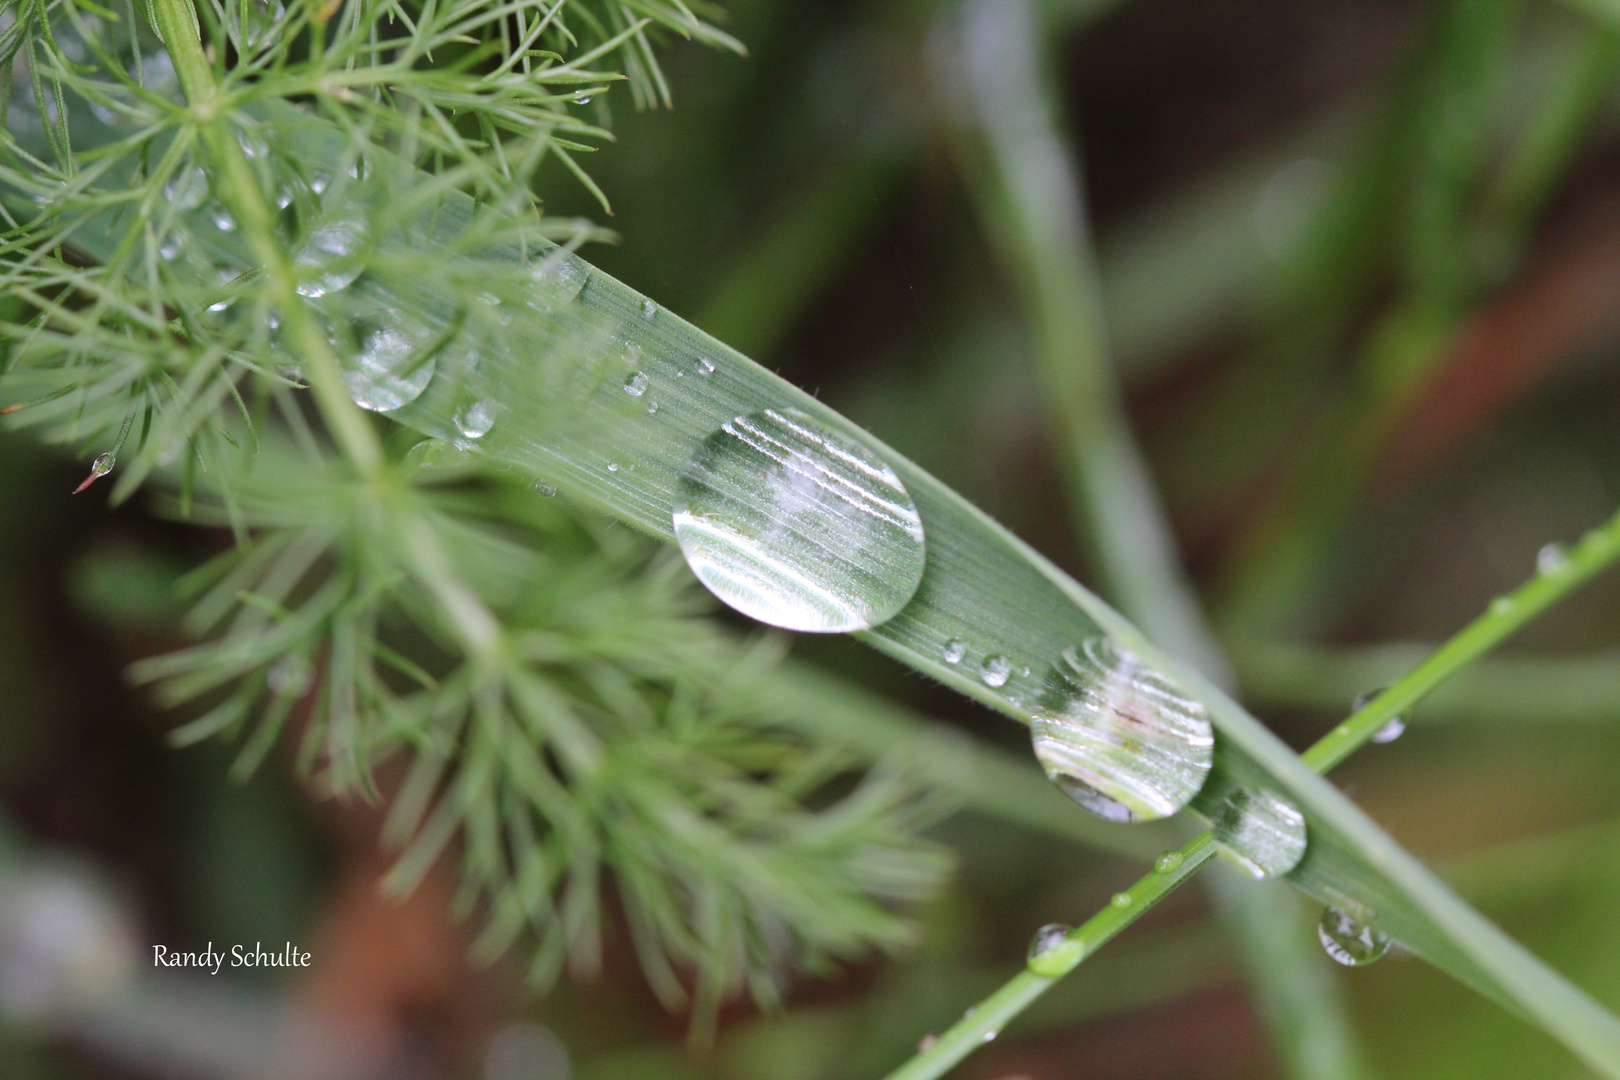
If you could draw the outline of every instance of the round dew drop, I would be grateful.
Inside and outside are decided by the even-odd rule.
[[[1172,850],[1163,853],[1155,860],[1154,867],[1157,872],[1165,874],[1171,873],[1180,868],[1186,858],[1180,851]]]
[[[1387,953],[1391,943],[1389,936],[1361,920],[1340,909],[1330,907],[1325,909],[1318,927],[1319,938],[1328,956],[1338,963],[1347,966],[1360,966],[1372,963]]]
[[[734,609],[768,624],[794,630],[829,633],[862,630],[888,620],[903,608],[918,588],[925,565],[924,531],[914,503],[894,471],[871,449],[798,409],[765,409],[730,421],[704,440],[679,481],[673,517],[674,534],[689,565],[709,590]]]
[[[1112,906],[1123,909],[1131,906],[1133,902],[1131,895],[1127,892],[1117,892],[1112,896],[1111,901]]]
[[[961,662],[966,654],[966,644],[961,638],[952,638],[946,642],[941,656],[945,662],[953,665]]]
[[[371,411],[385,412],[400,408],[419,397],[434,376],[434,359],[412,359],[429,335],[427,328],[411,323],[403,313],[395,309],[386,309],[358,328],[359,348],[341,372],[346,388],[357,405]]]
[[[1569,559],[1567,552],[1561,544],[1555,543],[1548,543],[1537,552],[1536,565],[1538,574],[1544,576],[1556,573],[1564,569],[1568,565]]]
[[[1042,926],[1033,936],[1028,948],[1026,962],[1029,970],[1034,974],[1049,978],[1062,974],[1068,966],[1068,957],[1056,958],[1053,954],[1066,944],[1071,928],[1064,924],[1054,923]]]
[[[1167,677],[1142,663],[1135,655],[1105,636],[1096,636],[1062,653],[1050,671],[1032,715],[1032,737],[1035,753],[1048,777],[1081,806],[1112,821],[1148,821],[1170,816],[1186,805],[1203,786],[1213,763],[1214,731],[1206,709]]]
[[[1269,789],[1254,788],[1236,791],[1223,802],[1221,812],[1214,824],[1214,834],[1223,857],[1253,878],[1260,880],[1287,874],[1299,864],[1307,849],[1307,831],[1305,816],[1293,803]]]
[[[301,277],[306,278],[297,287],[297,293],[308,298],[317,298],[347,288],[359,275],[363,268],[362,261],[356,257],[362,234],[362,224],[354,221],[335,221],[314,230],[294,260]]]
[[[1012,668],[1011,660],[1003,655],[993,655],[985,659],[981,665],[980,676],[984,683],[993,688],[1003,687],[1008,681]]]
[[[488,433],[494,425],[496,408],[493,402],[481,399],[465,406],[457,412],[454,419],[458,430],[466,439],[479,439]]]
[[[642,372],[638,371],[627,378],[623,386],[625,393],[633,397],[639,397],[644,394],[648,386],[648,377]]]
[[[705,358],[699,358],[693,364],[694,369],[699,375],[706,376],[713,374],[716,368],[713,362]]]

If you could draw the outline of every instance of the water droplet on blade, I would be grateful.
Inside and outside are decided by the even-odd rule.
[[[1254,788],[1236,791],[1225,800],[1220,814],[1214,823],[1214,834],[1224,858],[1255,879],[1264,879],[1284,875],[1298,865],[1308,847],[1305,816],[1293,803],[1269,789]]]
[[[1325,909],[1317,929],[1322,946],[1330,958],[1344,966],[1360,966],[1371,963],[1382,957],[1389,949],[1392,940],[1387,935],[1361,920],[1340,909],[1330,907]]]
[[[617,462],[609,462],[607,465],[607,471],[616,473],[621,469]]]
[[[409,322],[402,311],[387,308],[382,314],[357,325],[359,347],[342,372],[346,388],[357,405],[368,410],[384,412],[400,408],[419,397],[433,377],[435,364],[432,358],[422,359],[418,352],[429,336],[427,328]]]
[[[224,232],[234,231],[236,227],[236,222],[229,212],[222,206],[216,205],[210,210],[210,215],[216,228]]]
[[[658,414],[659,409],[659,404],[655,401],[649,401],[646,411],[649,416]]]
[[[347,288],[359,275],[363,268],[362,261],[356,257],[362,234],[362,225],[354,221],[337,221],[322,226],[313,231],[295,258],[295,265],[303,279],[297,287],[298,294],[310,298],[317,298]]]
[[[194,167],[175,174],[164,186],[164,197],[174,210],[181,212],[191,211],[201,205],[208,193],[208,184],[206,175],[202,167]]]
[[[843,632],[865,629],[891,618],[912,598],[925,566],[924,532],[915,506],[899,478],[871,449],[795,409],[767,409],[728,421],[702,444],[679,482],[672,524],[683,555],[703,584],[728,605],[767,624],[808,632]]]
[[[980,669],[980,678],[987,685],[993,688],[998,688],[1006,684],[1012,669],[1011,659],[1003,655],[993,655],[986,658],[982,663]]]
[[[1032,737],[1036,756],[1049,777],[1078,804],[1111,821],[1145,821],[1170,816],[1186,805],[1201,788],[1212,766],[1214,734],[1207,710],[1172,681],[1105,636],[1098,636],[1063,652],[1049,674],[1032,714]]]
[[[648,386],[648,378],[644,373],[637,371],[628,378],[623,385],[624,392],[633,397],[639,397],[644,394]]]
[[[1028,947],[1026,960],[1028,968],[1033,974],[1050,978],[1063,973],[1069,965],[1069,956],[1054,956],[1054,952],[1066,944],[1071,928],[1065,924],[1054,923],[1045,925],[1038,929],[1032,938]]]
[[[966,644],[962,639],[954,638],[946,642],[942,655],[943,660],[949,664],[958,664],[966,655]]]
[[[647,318],[651,318],[658,312],[658,307],[655,302],[649,299],[644,299],[641,308],[643,316]]]
[[[1127,892],[1116,892],[1111,899],[1111,904],[1117,908],[1127,908],[1131,906],[1133,902],[1131,895]]]
[[[1155,859],[1154,867],[1157,872],[1167,874],[1180,868],[1185,860],[1185,856],[1179,850],[1172,850],[1163,853]]]
[[[558,492],[557,488],[550,484],[537,481],[534,485],[534,491],[542,497],[550,498],[556,496]]]
[[[454,418],[457,429],[466,439],[480,439],[491,430],[495,421],[496,407],[492,401],[481,399],[466,405],[456,413]]]
[[[693,366],[697,373],[704,376],[710,375],[716,370],[715,365],[709,360],[704,358],[700,358],[695,361]]]

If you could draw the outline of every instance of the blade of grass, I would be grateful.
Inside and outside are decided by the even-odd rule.
[[[1180,568],[1174,537],[1131,432],[1113,371],[1100,284],[1090,240],[1077,157],[1058,129],[1056,96],[1042,79],[1042,44],[1030,7],[1019,0],[975,0],[962,8],[961,31],[967,96],[975,105],[972,144],[985,157],[969,186],[1021,292],[1037,337],[1042,378],[1052,402],[1055,450],[1069,461],[1076,521],[1112,587],[1104,591],[1153,639],[1230,689],[1230,667],[1204,624],[1196,596]],[[1299,919],[1277,918],[1292,898],[1280,901],[1217,876],[1216,906],[1236,934],[1273,1040],[1293,1076],[1306,1080],[1349,1080],[1365,1074],[1351,1026],[1321,953],[1299,930]]]

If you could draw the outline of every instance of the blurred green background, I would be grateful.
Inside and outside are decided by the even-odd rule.
[[[1620,488],[1620,5],[1390,0],[1051,0],[1040,10],[1048,103],[1083,172],[1111,352],[1137,433],[1250,705],[1298,748],[1534,569],[1539,551],[1610,516]],[[681,1078],[875,1080],[1012,971],[1041,923],[1080,921],[1136,876],[1136,866],[965,814],[939,829],[962,859],[914,954],[801,981],[781,1017],[729,1009],[712,1054],[687,1054],[682,1020],[660,1011],[621,938],[600,984],[526,998],[513,969],[474,970],[438,879],[401,907],[377,896],[376,808],[325,803],[300,788],[285,757],[244,787],[226,781],[226,748],[167,749],[167,718],[121,680],[125,664],[179,644],[174,579],[229,540],[72,491],[84,467],[10,434],[0,438],[0,792],[7,823],[0,902],[0,1075],[26,1077]],[[589,161],[622,240],[584,252],[604,269],[810,390],[934,472],[1087,583],[1096,576],[1071,528],[1040,367],[1041,320],[1020,288],[951,45],[956,8],[907,0],[831,3],[737,0],[726,7],[747,59],[676,43],[666,54],[676,109],[636,114],[618,89],[595,102],[619,139]],[[1620,580],[1610,574],[1523,632],[1510,648],[1418,711],[1404,739],[1364,751],[1335,778],[1402,842],[1442,869],[1483,911],[1612,1008],[1620,1001]],[[1183,890],[1086,965],[959,1073],[986,1080],[1192,1080],[1285,1075],[1227,933],[1200,890]],[[1340,973],[1373,1077],[1582,1077],[1581,1068],[1546,1037],[1415,960]],[[798,651],[986,739],[1023,751],[1025,732],[841,639],[800,642]],[[288,977],[155,978],[148,948],[257,941],[313,948],[321,962]],[[297,1064],[271,1051],[306,1014],[341,1019],[342,1045],[311,1046]],[[603,216],[560,174],[546,190],[548,214]]]

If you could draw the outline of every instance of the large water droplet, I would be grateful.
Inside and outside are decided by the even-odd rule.
[[[423,359],[419,352],[430,335],[425,327],[411,324],[403,313],[394,309],[387,309],[382,316],[360,324],[357,328],[359,347],[342,373],[346,387],[355,403],[368,410],[385,412],[400,408],[419,397],[433,377],[436,364],[431,357]]]
[[[644,394],[648,386],[648,377],[643,373],[638,371],[628,377],[623,385],[625,393],[633,397],[639,397]]]
[[[208,193],[208,184],[206,175],[202,167],[192,167],[175,174],[164,186],[164,197],[174,210],[184,212],[193,210],[202,204]]]
[[[1389,936],[1361,920],[1340,909],[1330,907],[1325,909],[1318,927],[1319,938],[1329,957],[1342,965],[1359,966],[1371,963],[1385,955],[1391,943]]]
[[[1079,648],[1065,650],[1049,674],[1031,719],[1034,750],[1048,776],[1077,803],[1111,821],[1147,821],[1175,814],[1200,790],[1211,769],[1215,735],[1206,709],[1172,681],[1105,636],[1087,639]]]
[[[1060,959],[1054,953],[1068,942],[1069,928],[1061,923],[1048,923],[1035,931],[1035,937],[1029,939],[1029,953],[1025,959],[1031,972],[1046,978],[1062,974],[1069,967],[1066,955]]]
[[[729,421],[704,441],[680,480],[673,517],[674,531],[684,556],[703,584],[730,606],[767,624],[808,632],[841,632],[865,629],[891,618],[910,600],[921,579],[925,562],[924,532],[915,506],[899,478],[872,450],[795,409],[768,409]]]
[[[943,650],[942,657],[947,664],[958,664],[966,655],[966,644],[961,638],[952,638],[946,642]]]
[[[1215,837],[1228,861],[1256,879],[1263,879],[1286,874],[1299,864],[1307,849],[1307,829],[1304,815],[1293,803],[1269,789],[1253,788],[1236,791],[1223,802],[1221,812],[1214,824]]]
[[[454,421],[461,435],[469,439],[480,439],[491,430],[495,421],[496,408],[494,402],[481,399],[466,405],[455,413]]]
[[[358,256],[363,227],[360,222],[345,220],[323,225],[312,232],[294,260],[303,280],[297,287],[298,293],[306,297],[317,298],[344,289],[358,277],[364,267]]]

